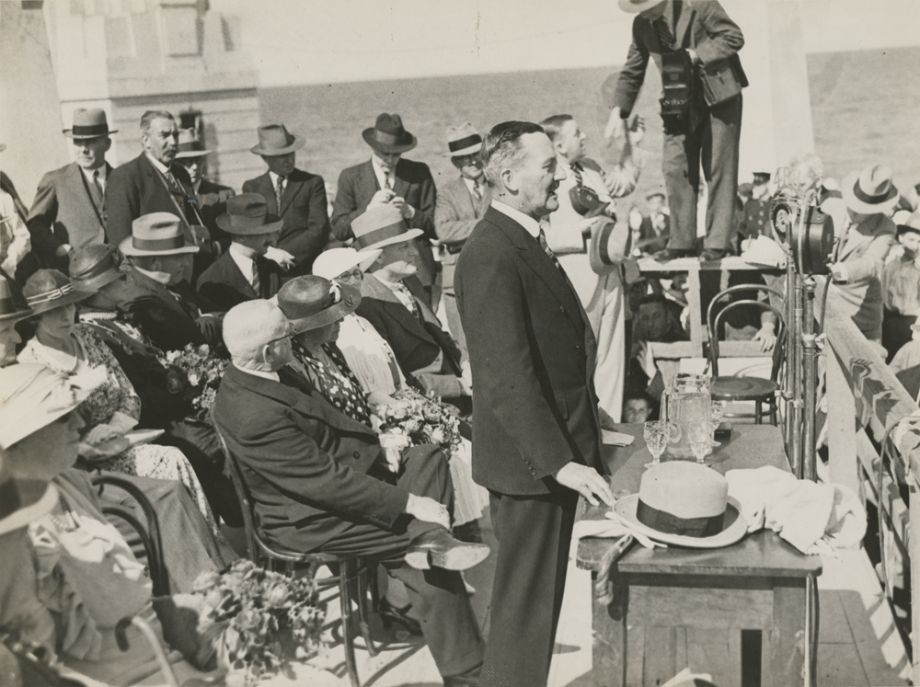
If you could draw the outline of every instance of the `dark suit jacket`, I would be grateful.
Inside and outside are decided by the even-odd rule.
[[[442,187],[437,194],[435,217],[435,229],[439,240],[445,245],[455,249],[463,245],[486,210],[489,206],[491,194],[488,187],[484,187],[483,198],[477,203],[462,177],[456,177]],[[452,287],[455,267],[460,252],[446,252],[442,253],[442,286],[447,289]]]
[[[392,527],[405,509],[409,492],[369,475],[382,454],[375,434],[370,428],[347,417],[314,393],[308,395],[290,386],[243,372],[231,365],[223,377],[214,406],[215,421],[231,452],[241,464],[243,477],[252,494],[261,527],[275,541],[293,550],[308,551],[317,549],[358,522],[369,522],[385,528]]]
[[[229,187],[218,184],[207,179],[202,179],[197,190],[196,199],[200,216],[213,239],[219,242],[222,248],[226,249],[231,241],[230,235],[220,229],[217,225],[216,218],[226,211],[226,201],[235,195],[235,191]]]
[[[275,190],[268,172],[243,183],[242,189],[244,193],[258,193],[265,198],[270,212],[283,218],[283,227],[277,246],[294,255],[299,273],[307,273],[312,266],[313,261],[325,247],[330,232],[324,179],[320,176],[296,169],[287,177],[280,210],[277,206]]]
[[[165,351],[180,349],[189,343],[196,344],[206,343],[214,345],[219,344],[219,337],[209,336],[200,328],[198,320],[200,313],[195,295],[190,286],[184,283],[170,289],[137,270],[132,268],[128,272],[128,280],[136,297],[122,306],[132,324],[157,347]]]
[[[669,216],[664,214],[664,226],[660,233],[656,232],[649,215],[643,215],[640,227],[640,239],[641,243],[639,247],[646,253],[651,253],[665,248],[667,244],[669,236]]]
[[[475,394],[475,420],[473,428],[473,475],[476,482],[499,493],[517,495],[545,494],[560,487],[550,477],[571,460],[601,469],[599,425],[593,381],[596,346],[590,325],[572,287],[528,232],[508,216],[490,207],[469,238],[459,260],[455,280],[459,308],[469,351]]]
[[[242,273],[227,251],[202,273],[197,282],[197,290],[202,303],[211,310],[223,312],[244,301],[260,298],[270,298],[276,294],[282,284],[282,272],[277,264],[263,258],[257,258],[256,263],[259,270],[260,293],[256,293],[249,281]]]
[[[91,197],[84,174],[76,163],[72,163],[46,173],[39,183],[32,206],[26,221],[31,237],[32,249],[42,264],[51,267],[66,266],[66,258],[62,261],[54,256],[60,245],[69,244],[78,249],[93,242],[100,229],[105,232],[105,221],[104,208],[96,206]],[[106,163],[107,179],[111,179],[113,168]]]
[[[192,201],[193,196],[187,171],[174,162],[169,170],[183,187],[185,193],[171,193],[165,180],[143,151],[139,156],[115,169],[108,179],[105,196],[106,223],[108,242],[116,246],[126,237],[131,235],[131,225],[133,220],[142,215],[153,212],[168,212],[179,216],[191,225],[202,224]]]
[[[356,312],[369,321],[392,348],[399,364],[405,373],[413,375],[424,388],[438,391],[440,396],[455,397],[460,395],[459,381],[461,354],[453,339],[441,327],[439,322],[428,306],[416,299],[424,318],[424,323],[410,313],[389,288],[372,275],[364,276],[361,287],[362,298]],[[443,354],[442,374],[425,373],[417,375],[417,371],[431,364],[437,357],[439,353]]]
[[[716,0],[695,0],[691,3],[680,0],[667,0],[664,18],[674,37],[678,48],[693,48],[705,67],[719,60],[728,60],[737,79],[744,87],[748,83],[737,54],[745,42],[742,32]],[[613,105],[620,107],[623,118],[629,115],[641,89],[650,55],[661,69],[662,48],[654,24],[638,14],[633,20],[632,39],[625,63],[619,75],[614,95]],[[705,108],[698,82],[691,103],[691,118]]]
[[[404,198],[407,203],[416,209],[416,215],[406,223],[411,228],[420,228],[425,233],[414,241],[421,260],[419,278],[426,287],[434,282],[436,267],[428,240],[437,238],[434,226],[434,218],[436,202],[436,189],[430,170],[426,164],[406,159],[400,159],[395,170],[394,194]],[[333,236],[342,242],[353,237],[351,222],[364,212],[373,195],[380,189],[371,161],[367,161],[343,170],[339,177],[331,221]]]

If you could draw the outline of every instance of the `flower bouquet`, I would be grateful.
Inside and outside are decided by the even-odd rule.
[[[207,344],[198,345],[188,344],[183,349],[169,351],[159,358],[160,362],[171,371],[179,371],[176,375],[168,374],[167,381],[170,393],[185,393],[190,400],[194,415],[201,420],[206,420],[216,397],[217,389],[228,362],[216,356]]]
[[[435,444],[450,453],[461,441],[460,430],[460,421],[455,410],[435,398],[426,396],[415,390],[406,388],[393,393],[396,404],[383,404],[377,407],[376,414],[380,422],[378,430],[382,437],[386,435],[403,435],[408,441],[407,445],[412,446],[427,444]]]
[[[318,591],[312,577],[294,578],[262,569],[250,561],[241,559],[232,564],[229,570],[221,574],[212,572],[202,573],[194,583],[193,594],[203,598],[202,623],[213,626],[219,665],[227,670],[244,671],[248,684],[279,673],[292,674],[291,660],[307,661],[322,649],[321,633],[325,617],[325,606],[320,604]]]

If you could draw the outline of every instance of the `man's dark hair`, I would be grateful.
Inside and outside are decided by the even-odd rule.
[[[524,135],[534,133],[544,133],[543,127],[535,123],[523,121],[507,121],[496,125],[491,129],[483,141],[481,154],[485,176],[491,186],[496,186],[502,169],[507,168],[511,163],[515,162],[521,148],[519,140]]]
[[[553,142],[555,141],[565,123],[574,119],[573,115],[567,114],[556,114],[548,117],[541,121],[540,123],[545,132]]]

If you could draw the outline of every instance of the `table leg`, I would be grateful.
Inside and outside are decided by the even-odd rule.
[[[592,670],[593,684],[599,687],[626,687],[626,658],[627,654],[626,609],[628,597],[628,586],[619,585],[614,595],[614,600],[609,604],[598,599],[594,592],[598,574],[592,572],[593,644],[593,663]]]
[[[805,579],[778,583],[772,588],[773,602],[773,617],[771,627],[764,637],[764,686],[789,687],[803,684],[806,640],[806,629],[805,618],[806,600]]]

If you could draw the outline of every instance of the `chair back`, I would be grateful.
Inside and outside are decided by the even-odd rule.
[[[212,412],[211,420],[225,460],[226,470],[229,474],[237,497],[239,501],[243,519],[247,550],[247,557],[254,562],[259,563],[262,558],[260,548],[257,541],[254,506],[251,496],[243,478],[241,469],[234,456],[230,450]]]
[[[772,361],[770,379],[776,383],[784,358],[784,349],[787,331],[784,315],[780,310],[768,302],[761,301],[750,298],[734,301],[725,306],[716,314],[715,309],[720,301],[726,297],[741,292],[765,293],[780,300],[785,297],[778,291],[765,285],[749,284],[743,284],[726,288],[718,293],[712,300],[707,309],[707,323],[709,339],[709,345],[708,350],[710,367],[713,379],[719,376],[718,364],[719,354],[719,328],[728,313],[743,307],[752,307],[762,311],[769,311],[777,318],[776,341],[771,355]]]

